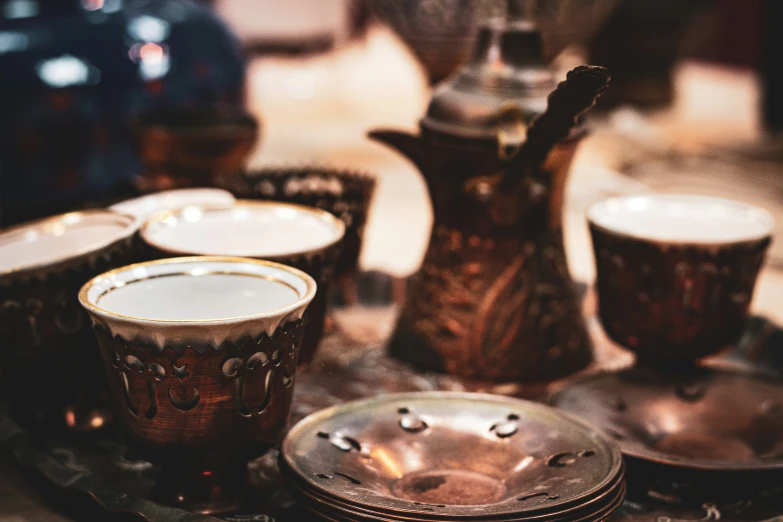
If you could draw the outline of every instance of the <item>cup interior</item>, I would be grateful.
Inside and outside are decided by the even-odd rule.
[[[136,217],[109,211],[99,211],[74,212],[16,226],[0,233],[0,274],[38,268],[74,258],[99,250],[119,240],[130,236],[137,230],[139,222]]]
[[[334,244],[343,237],[345,228],[343,222],[328,212],[314,208],[278,202],[238,201],[234,207],[227,209],[189,207],[176,211],[159,214],[150,219],[142,228],[141,234],[145,242],[159,250],[176,254],[223,255],[273,259],[293,255],[312,253]]]
[[[259,318],[283,315],[307,305],[315,293],[315,283],[309,276],[297,270],[273,263],[251,260],[209,257],[172,259],[132,265],[101,275],[86,284],[80,294],[80,301],[92,312],[104,316],[125,318],[154,323],[223,322],[246,318]]]
[[[200,206],[226,208],[234,205],[235,199],[228,191],[212,188],[190,188],[159,192],[120,202],[110,207],[112,211],[133,215],[145,220],[152,215],[168,210],[175,210],[190,206]]]
[[[693,195],[650,194],[612,198],[595,204],[588,209],[587,215],[589,223],[612,233],[656,242],[716,245],[758,240],[772,235],[775,226],[773,217],[767,210],[752,205],[723,198]]]

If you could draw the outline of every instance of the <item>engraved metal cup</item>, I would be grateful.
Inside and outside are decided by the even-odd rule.
[[[720,198],[660,194],[616,198],[597,203],[587,210],[595,257],[600,320],[608,336],[617,343],[634,352],[642,362],[689,363],[716,352],[736,341],[744,327],[758,274],[770,242],[774,224],[771,215],[764,209]]]
[[[247,461],[260,456],[281,440],[291,412],[296,365],[304,331],[302,315],[315,294],[316,282],[305,273],[280,264],[248,259],[205,256],[162,260],[132,265],[100,275],[83,286],[78,298],[91,316],[103,360],[116,417],[124,440],[142,457],[163,467],[152,496],[155,500],[199,513],[230,512],[237,507],[247,481]]]

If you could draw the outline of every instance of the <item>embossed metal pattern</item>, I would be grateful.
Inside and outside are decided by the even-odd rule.
[[[473,378],[503,380],[540,380],[566,375],[584,368],[592,359],[590,343],[567,266],[562,233],[563,196],[569,167],[582,134],[574,131],[576,118],[593,105],[609,83],[609,72],[599,67],[581,66],[573,69],[549,96],[547,110],[529,124],[526,140],[508,153],[496,137],[469,138],[428,128],[422,119],[420,137],[394,131],[372,131],[370,137],[399,149],[415,163],[427,182],[434,216],[433,233],[419,273],[410,280],[397,329],[390,343],[390,353],[417,366]]]
[[[756,280],[770,242],[770,238],[720,245],[669,244],[662,241],[652,241],[614,233],[590,222],[596,265],[599,308],[599,316],[606,332],[611,339],[648,361],[662,359],[689,361],[711,354],[736,341],[744,327]]]
[[[703,368],[684,373],[659,371],[647,368],[634,368],[620,372],[600,374],[577,381],[553,396],[551,403],[561,409],[579,417],[617,440],[626,455],[674,467],[714,471],[783,470],[783,383],[762,375]]]
[[[302,339],[304,320],[283,324],[270,336],[263,334],[257,338],[248,337],[236,343],[226,342],[219,347],[167,346],[162,350],[155,345],[133,342],[113,335],[98,325],[95,329],[104,362],[115,414],[124,439],[138,455],[162,466],[162,473],[153,496],[165,503],[204,513],[229,511],[235,508],[246,482],[246,462],[263,454],[281,440],[290,415],[294,389],[294,378]]]
[[[322,507],[355,514],[386,516],[396,519],[469,519],[490,516],[509,521],[533,514],[574,515],[601,510],[622,501],[623,468],[619,450],[594,431],[544,405],[482,394],[428,392],[408,394],[394,394],[373,399],[351,402],[313,414],[294,427],[283,442],[280,463],[282,471],[314,511]]]
[[[302,321],[281,326],[271,337],[264,334],[258,339],[247,338],[237,343],[227,342],[216,348],[208,347],[200,352],[191,346],[167,347],[162,350],[154,346],[114,337],[104,328],[96,326],[95,330],[104,360],[116,412],[128,442],[144,446],[154,459],[164,458],[169,451],[223,455],[240,452],[242,443],[254,441],[272,443],[279,440],[286,425],[293,393],[293,381],[301,339]],[[163,450],[163,455],[157,455],[157,450]],[[213,447],[219,441],[220,448]]]

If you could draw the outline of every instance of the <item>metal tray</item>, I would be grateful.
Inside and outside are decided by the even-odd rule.
[[[159,469],[133,457],[109,428],[87,440],[50,440],[34,437],[19,428],[0,406],[0,519],[29,522],[47,520],[106,520],[162,522],[250,521],[305,522],[313,519],[294,498],[277,469],[277,455],[274,451],[251,463],[252,484],[240,513],[223,519],[195,514],[156,504],[146,499]],[[387,356],[383,344],[394,325],[397,307],[392,296],[398,296],[401,282],[383,274],[364,274],[358,288],[359,303],[336,308],[332,314],[332,326],[311,366],[297,377],[297,389],[292,424],[315,411],[344,401],[383,393],[438,390],[486,392],[531,399],[542,399],[563,385],[563,381],[528,384],[500,384],[465,380],[445,375],[421,372]],[[724,522],[783,521],[783,489],[759,491],[751,498],[705,497],[691,498],[688,484],[671,477],[650,476],[649,471],[628,469],[629,493],[622,507],[609,518],[614,522],[667,522],[720,520]],[[746,354],[765,352],[764,346],[756,346],[778,338],[769,334],[769,328],[759,328],[757,319],[738,346],[724,359],[732,366],[748,364]],[[602,341],[600,335],[596,342],[596,362],[585,373],[615,368],[627,362],[627,355]]]

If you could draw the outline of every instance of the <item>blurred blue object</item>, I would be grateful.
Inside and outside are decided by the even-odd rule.
[[[239,46],[227,28],[205,7],[189,0],[0,0],[0,224],[6,225],[129,194],[133,180],[141,171],[128,122],[133,113],[164,108],[243,105],[245,67]]]

